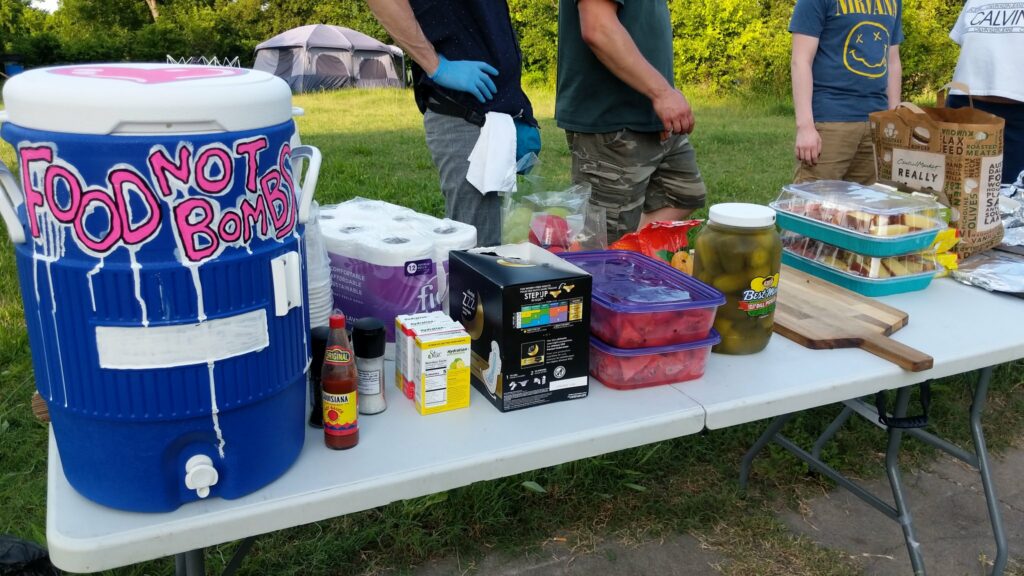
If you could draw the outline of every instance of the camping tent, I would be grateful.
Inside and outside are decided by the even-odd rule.
[[[298,27],[280,34],[256,46],[255,69],[275,74],[288,82],[294,93],[346,87],[402,87],[404,83],[404,54],[398,47],[386,45],[360,32],[338,26],[317,24]]]

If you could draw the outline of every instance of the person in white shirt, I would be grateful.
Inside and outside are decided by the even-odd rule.
[[[1001,0],[967,0],[950,34],[950,38],[962,47],[952,80],[968,85],[976,107],[1005,119],[1003,183],[1013,183],[1024,170],[1024,3]],[[968,96],[952,90],[946,105],[955,108],[969,105]]]

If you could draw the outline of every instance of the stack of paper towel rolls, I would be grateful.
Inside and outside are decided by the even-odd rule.
[[[424,214],[415,213],[411,215],[397,215],[392,220],[399,222],[405,222],[422,235],[432,240],[434,247],[434,254],[433,258],[436,266],[437,290],[438,298],[444,311],[448,313],[448,256],[450,251],[468,249],[476,246],[477,239],[475,226],[470,225],[448,219],[443,220]]]
[[[334,306],[352,318],[371,316],[381,319],[387,328],[387,356],[393,353],[395,315],[447,309],[447,271],[449,250],[472,249],[476,244],[476,228],[470,225],[417,213],[410,209],[380,201],[359,198],[331,207],[321,208],[320,231],[330,260]]]

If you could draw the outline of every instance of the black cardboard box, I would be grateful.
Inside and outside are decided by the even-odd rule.
[[[471,337],[471,377],[473,386],[503,412],[560,401],[587,397],[589,389],[589,353],[591,276],[581,269],[534,245],[525,243],[462,251],[451,251],[449,261],[449,315],[462,323]]]

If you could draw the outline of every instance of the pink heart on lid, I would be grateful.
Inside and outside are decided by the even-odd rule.
[[[125,66],[73,66],[53,69],[51,73],[69,76],[129,81],[142,84],[158,84],[200,79],[234,76],[245,74],[248,70],[236,68],[193,66],[149,68],[144,68]]]

